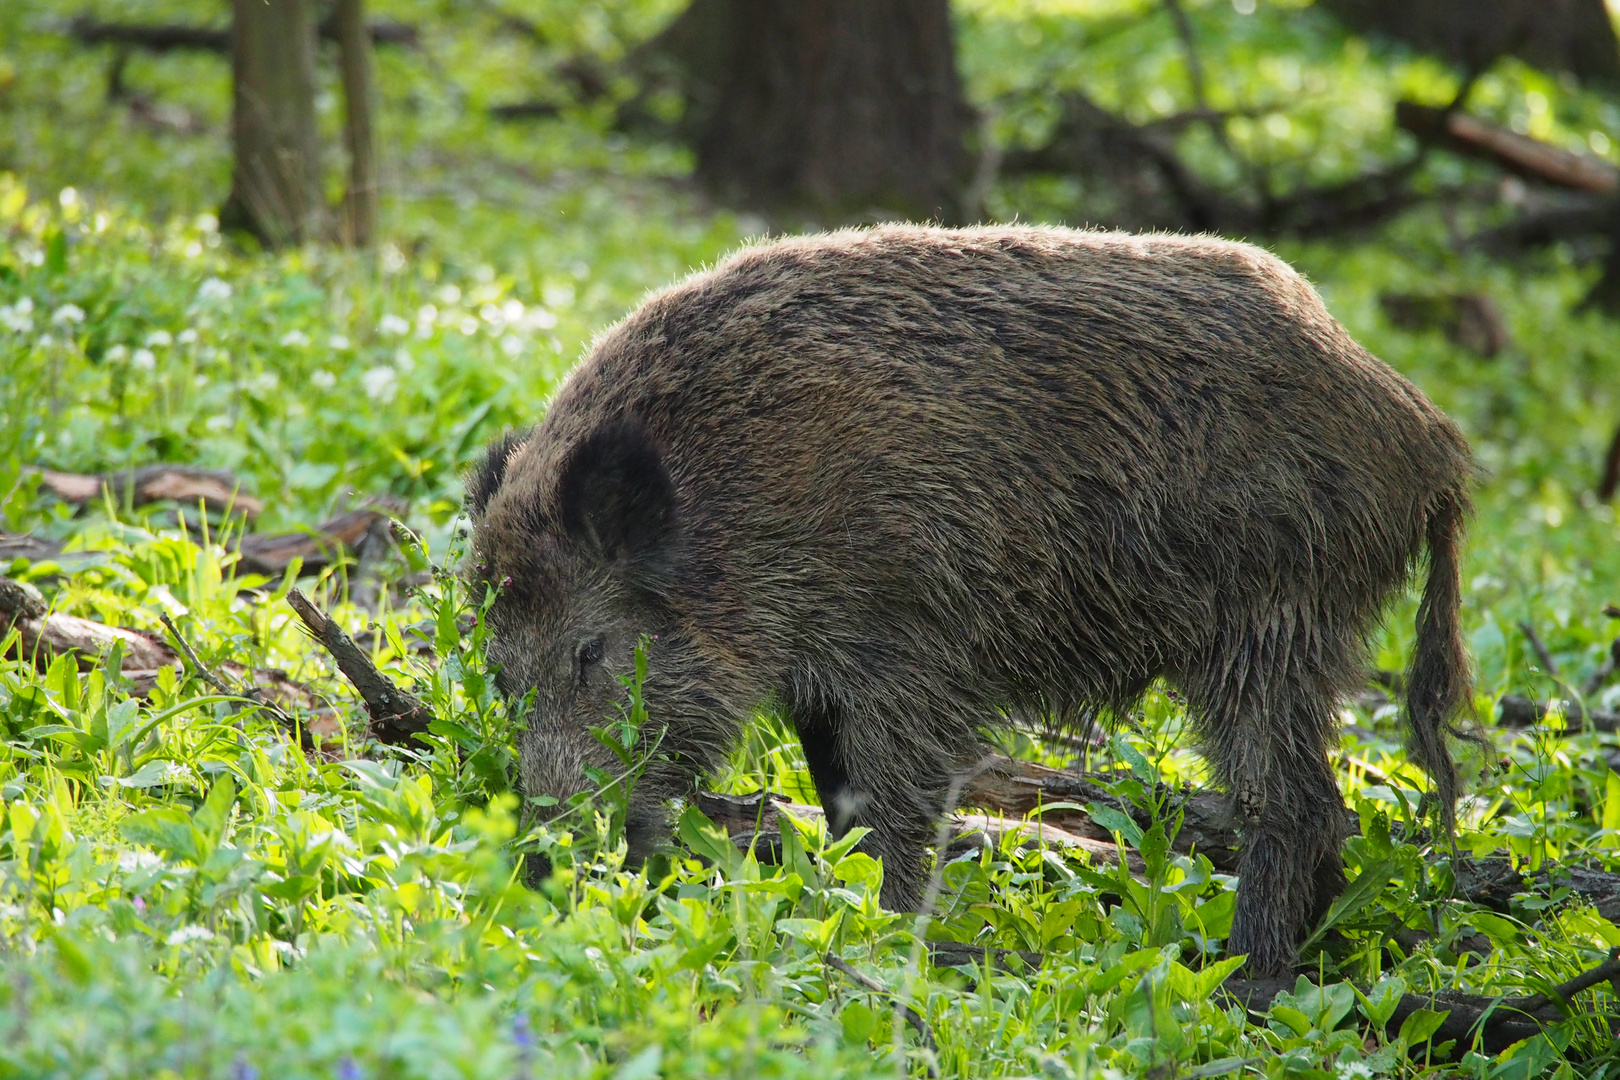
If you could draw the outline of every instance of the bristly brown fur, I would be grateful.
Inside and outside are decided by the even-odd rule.
[[[1334,705],[1363,680],[1366,635],[1429,548],[1431,567],[1411,676],[1413,748],[1446,802],[1455,792],[1444,728],[1467,697],[1468,673],[1457,628],[1457,545],[1469,502],[1470,456],[1460,432],[1406,380],[1353,343],[1298,274],[1263,250],[1222,240],[1013,227],[957,230],[888,226],[764,243],[653,297],[601,338],[526,442],[499,450],[470,487],[475,563],[506,587],[491,614],[501,687],[536,699],[519,743],[525,791],[562,796],[583,789],[587,765],[611,765],[587,731],[614,714],[639,635],[654,635],[644,700],[664,739],[632,798],[631,841],[639,852],[665,840],[664,802],[723,761],[753,708],[776,701],[796,725],[820,796],[838,826],[871,825],[867,849],[885,860],[885,902],[903,908],[920,899],[925,852],[952,773],[977,760],[981,728],[1006,714],[1074,720],[1127,712],[1156,677],[1184,692],[1206,753],[1244,824],[1242,881],[1230,946],[1262,974],[1286,970],[1304,928],[1340,890],[1343,804],[1327,754],[1337,739]]]
[[[502,483],[508,463],[514,451],[519,448],[532,432],[531,427],[514,430],[508,430],[491,442],[481,460],[467,475],[465,485],[465,507],[470,515],[479,516],[483,514],[490,498]]]

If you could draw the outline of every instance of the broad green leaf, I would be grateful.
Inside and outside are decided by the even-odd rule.
[[[1427,1009],[1416,1009],[1403,1022],[1397,1037],[1398,1041],[1405,1046],[1412,1047],[1429,1040],[1449,1015],[1449,1010],[1438,1011]]]
[[[1393,859],[1385,859],[1363,867],[1362,871],[1340,896],[1333,901],[1323,919],[1300,946],[1302,952],[1319,942],[1328,931],[1376,901],[1399,868],[1399,862]]]

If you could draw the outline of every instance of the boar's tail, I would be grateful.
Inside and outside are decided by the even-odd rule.
[[[1432,777],[1443,823],[1448,836],[1454,834],[1458,774],[1446,741],[1447,734],[1484,744],[1481,736],[1465,732],[1452,725],[1452,718],[1472,704],[1472,682],[1459,624],[1460,592],[1459,545],[1468,512],[1466,497],[1458,491],[1444,493],[1430,508],[1426,525],[1430,570],[1416,618],[1416,646],[1405,681],[1410,734],[1407,752]]]

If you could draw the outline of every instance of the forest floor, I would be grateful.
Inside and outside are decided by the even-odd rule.
[[[1465,626],[1490,753],[1469,756],[1456,848],[1435,841],[1417,812],[1426,778],[1406,761],[1396,706],[1377,684],[1344,706],[1339,779],[1360,828],[1344,849],[1352,886],[1305,947],[1299,981],[1254,987],[1222,949],[1236,893],[1219,826],[1178,791],[1207,782],[1180,703],[1157,687],[1116,737],[1088,748],[1094,786],[1062,797],[1081,845],[1044,846],[1012,827],[941,864],[942,901],[924,922],[880,908],[881,867],[803,810],[782,813],[769,860],[728,840],[724,799],[685,809],[681,855],[626,869],[611,796],[565,825],[519,832],[509,723],[483,666],[483,626],[457,584],[459,474],[502,427],[532,420],[595,334],[652,289],[717,258],[766,224],[711,207],[687,182],[682,151],[624,138],[588,107],[540,124],[499,126],[480,110],[521,87],[533,55],[447,23],[426,2],[388,9],[428,29],[423,54],[379,53],[394,189],[379,251],[245,251],[210,216],[224,185],[226,83],[217,57],[134,57],[125,76],[165,112],[105,101],[106,56],[53,37],[43,2],[2,12],[0,233],[0,574],[39,591],[0,594],[0,817],[0,1076],[1081,1076],[1468,1076],[1610,1075],[1620,993],[1603,968],[1620,944],[1611,873],[1620,872],[1620,680],[1613,680],[1620,527],[1593,492],[1620,408],[1620,339],[1604,316],[1577,308],[1596,268],[1566,249],[1510,265],[1458,245],[1445,208],[1421,209],[1370,237],[1278,243],[1360,341],[1412,379],[1466,428],[1483,467],[1464,575]],[[1126,105],[1178,87],[1176,39],[1043,4],[962,4],[963,64],[977,101],[1022,101],[1020,87],[1072,77],[1057,59],[1090,40],[1088,73]],[[1446,79],[1410,57],[1372,57],[1320,28],[1303,38],[1269,5],[1251,23],[1205,4],[1199,18],[1237,27],[1210,69],[1245,73],[1232,94],[1321,85],[1322,114],[1352,128],[1363,98]],[[373,738],[357,696],[287,603],[300,587],[432,714],[421,734],[395,744]],[[814,802],[801,753],[779,717],[760,715],[713,792]],[[1507,337],[1496,355],[1393,321],[1407,295],[1489,297]],[[1010,182],[991,193],[998,216],[1069,221],[1075,190]],[[1415,606],[1407,597],[1374,638],[1375,669],[1404,668]],[[1486,100],[1556,99],[1557,84],[1516,68],[1486,80]],[[1001,747],[1024,762],[1072,765],[1070,748],[1029,735]],[[515,849],[544,850],[557,871],[544,889],[523,886]],[[101,635],[94,660],[48,654],[72,635]],[[671,5],[622,5],[631,37]],[[1244,59],[1286,45],[1296,69]],[[213,7],[173,3],[152,12],[206,19]],[[1040,112],[1006,107],[1009,131]]]

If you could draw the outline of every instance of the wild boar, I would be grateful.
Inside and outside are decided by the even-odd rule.
[[[1207,237],[1140,236],[1034,227],[883,227],[764,242],[653,296],[597,340],[532,432],[503,437],[468,478],[472,577],[497,587],[490,649],[504,693],[534,698],[519,744],[523,790],[566,798],[586,787],[586,767],[614,762],[589,729],[614,714],[640,636],[653,637],[643,697],[663,741],[632,795],[627,832],[637,853],[667,840],[667,803],[725,760],[744,723],[762,705],[782,710],[799,733],[811,774],[836,828],[871,826],[865,849],[884,860],[884,903],[914,909],[925,884],[925,854],[953,774],[980,759],[983,730],[1029,714],[1062,726],[1127,715],[1155,679],[1183,692],[1208,762],[1231,796],[1244,838],[1238,906],[1228,948],[1261,974],[1288,968],[1303,930],[1342,888],[1343,803],[1328,756],[1336,741],[1335,703],[1363,682],[1367,634],[1427,551],[1429,568],[1408,682],[1411,746],[1449,816],[1456,785],[1446,735],[1471,689],[1459,628],[1458,544],[1468,510],[1471,457],[1459,430],[1409,382],[1353,342],[1298,273],[1261,249]]]

